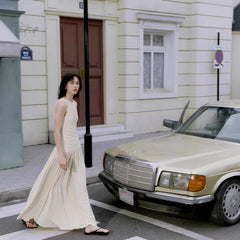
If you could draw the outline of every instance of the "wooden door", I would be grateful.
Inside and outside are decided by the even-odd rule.
[[[103,96],[103,53],[102,32],[102,21],[96,20],[89,20],[89,74],[90,96],[90,121],[91,125],[98,125],[104,123]],[[60,18],[61,36],[61,72],[62,76],[69,72],[75,73],[79,75],[80,70],[84,68],[84,24],[83,19],[73,18],[67,18],[63,17]],[[78,111],[79,117],[78,126],[85,126],[85,79],[82,79],[82,90],[78,99],[76,99],[78,103]]]

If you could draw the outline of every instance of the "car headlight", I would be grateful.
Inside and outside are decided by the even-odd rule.
[[[190,191],[194,192],[203,190],[204,189],[206,181],[206,177],[201,175],[188,174],[173,172],[162,171],[159,181],[159,186],[161,187],[173,189]]]
[[[105,153],[103,165],[105,171],[110,174],[112,175],[113,169],[113,167],[114,159],[110,156],[106,154]]]

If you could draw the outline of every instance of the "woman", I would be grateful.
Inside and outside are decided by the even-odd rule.
[[[68,73],[64,76],[60,84],[58,98],[55,109],[55,119],[54,136],[56,145],[43,169],[37,179],[29,195],[26,206],[18,218],[23,220],[27,228],[35,228],[39,226],[44,227],[56,227],[62,230],[69,230],[85,228],[84,234],[97,234],[104,235],[109,233],[109,230],[97,227],[96,221],[92,211],[86,186],[86,177],[84,161],[79,140],[76,126],[78,118],[77,109],[77,104],[74,100],[74,97],[78,96],[82,86],[80,77],[75,74]]]

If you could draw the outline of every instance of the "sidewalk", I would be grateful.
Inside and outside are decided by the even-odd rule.
[[[17,168],[5,170],[0,170],[0,202],[7,201],[20,198],[25,198],[28,194],[36,179],[48,158],[55,145],[45,144],[41,145],[30,146],[24,147],[24,167]],[[102,160],[104,155],[104,151],[109,148],[112,147],[129,142],[146,138],[165,134],[165,132],[137,135],[131,138],[103,142],[93,143],[92,148],[93,151],[92,156],[92,168],[86,168],[87,184],[91,184],[100,181],[98,178],[98,174],[102,171]],[[81,149],[84,149],[83,145]]]

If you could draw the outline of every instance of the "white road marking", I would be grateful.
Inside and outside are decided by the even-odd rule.
[[[116,212],[119,214],[120,214],[146,222],[160,227],[179,234],[184,235],[193,239],[200,240],[213,240],[213,239],[194,232],[165,222],[152,218],[145,216],[141,214],[136,213],[126,210],[115,207],[104,203],[93,200],[90,200],[91,204],[101,208],[115,212]]]
[[[124,240],[148,240],[137,236],[134,237],[127,239]]]
[[[1,207],[0,210],[0,218],[3,218],[12,216],[20,213],[23,209],[26,203],[25,201],[24,203],[20,203],[12,205],[7,206],[5,207]]]
[[[38,229],[28,229],[11,233],[10,234],[2,235],[0,237],[1,240],[33,240],[31,239],[38,240],[42,240],[47,238],[56,236],[61,235],[70,231],[64,231],[53,229],[43,229],[39,227]]]
[[[136,213],[126,210],[109,205],[95,200],[90,199],[91,204],[98,207],[118,213],[123,215],[143,221],[168,230],[198,240],[213,240],[213,239],[183,228],[149,217]],[[63,234],[68,231],[62,231],[54,229],[48,230],[39,228],[32,230],[25,230],[12,233],[4,235],[2,235],[0,239],[3,240],[17,239],[20,240],[29,240],[25,236],[29,237],[29,239],[39,240],[42,239]],[[22,210],[26,203],[21,203],[12,205],[0,208],[0,218],[8,217],[19,214]],[[37,233],[40,238],[35,237],[36,232]],[[140,238],[139,240],[145,240]],[[133,240],[138,240],[136,239],[130,239]]]

